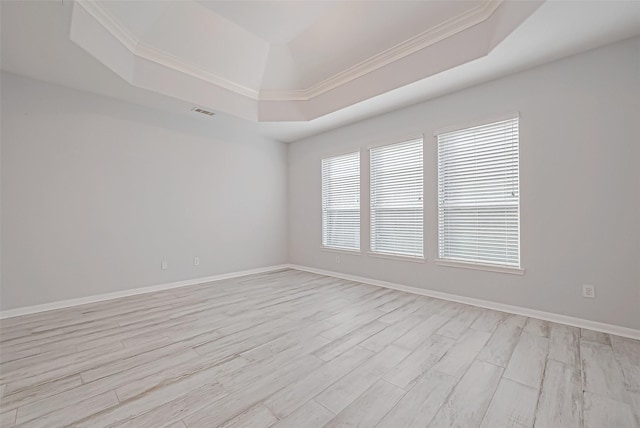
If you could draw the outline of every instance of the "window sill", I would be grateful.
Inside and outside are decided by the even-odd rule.
[[[360,250],[345,249],[341,248],[331,247],[322,246],[319,248],[323,251],[339,253],[344,253],[358,256],[362,254]]]
[[[367,255],[376,258],[390,259],[392,260],[405,261],[417,263],[426,263],[426,259],[423,257],[417,257],[398,255],[382,253],[372,252],[367,252]]]
[[[450,267],[469,269],[501,273],[517,275],[525,275],[525,269],[521,268],[510,267],[495,265],[474,263],[440,259],[435,259],[434,261],[436,265]]]

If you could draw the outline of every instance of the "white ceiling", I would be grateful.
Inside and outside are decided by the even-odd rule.
[[[72,13],[70,39],[131,84],[191,102],[216,111],[222,111],[255,121],[308,121],[486,55],[541,4],[543,0],[504,1],[500,0],[450,1],[339,1],[329,2],[307,1],[249,1],[235,2],[194,0],[146,2],[142,7],[134,1],[76,0]]]
[[[477,9],[478,5],[489,4],[499,5],[500,0],[450,1],[273,1],[269,0],[253,1],[151,1],[145,2],[110,0],[92,0],[79,3],[98,15],[107,12],[108,18],[118,23],[141,43],[257,92],[264,90],[274,91],[303,90],[442,23]],[[102,22],[110,31],[114,30],[109,22]],[[531,3],[535,0],[527,0],[519,4]]]
[[[640,30],[640,2],[595,1],[585,2],[556,1],[550,0],[540,6],[513,31],[505,35],[487,55],[337,110],[311,121],[246,124],[266,136],[284,141],[292,141],[437,96],[555,59],[639,34]],[[66,1],[23,2],[2,1],[2,69],[8,71],[157,108],[188,114],[194,103],[184,97],[180,100],[132,86],[70,40],[73,3]],[[425,12],[425,4],[440,4],[445,2],[392,2],[411,3],[395,15],[385,2],[189,2],[198,11],[206,10],[238,34],[256,52],[266,49],[266,54],[261,58],[268,64],[275,46],[294,46],[297,41],[305,39],[305,47],[321,36],[310,29],[324,28],[324,36],[349,23],[336,23],[336,16],[362,17],[361,33],[370,35],[378,27],[383,34],[397,34],[396,42],[419,29],[418,20],[406,20]],[[171,48],[184,49],[185,54],[200,55],[203,48],[190,50],[172,40],[162,30],[170,22],[175,23],[190,16],[188,7],[182,7],[183,18],[174,8],[174,2],[129,2],[111,1],[106,3],[110,12],[140,40],[147,38]],[[307,73],[297,81],[306,84],[336,70],[336,64],[346,65],[361,57],[345,55],[343,60],[330,61],[326,68],[318,67],[318,75]],[[446,2],[457,5],[458,9],[430,9],[428,27],[442,20],[445,13],[456,14],[470,3]],[[230,53],[229,73],[243,61]],[[213,126],[219,120],[235,120],[222,112],[210,120]],[[300,49],[300,58],[313,57],[314,49]],[[362,36],[361,46],[379,44],[379,38],[367,45],[368,37]],[[398,31],[399,22],[415,22],[402,29]],[[380,4],[368,11],[362,5]],[[383,16],[388,16],[389,27],[384,27]],[[344,11],[351,7],[355,8],[354,16]],[[246,74],[241,77],[250,82],[253,76]],[[330,45],[338,45],[339,41],[332,39]],[[210,24],[211,15],[203,23]],[[256,79],[259,88],[263,80]]]
[[[219,1],[201,1],[200,3],[205,7],[224,17],[250,32],[257,37],[274,44],[286,44],[327,15],[334,12],[344,4],[331,1]]]

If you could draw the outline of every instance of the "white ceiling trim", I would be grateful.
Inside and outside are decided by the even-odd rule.
[[[481,0],[476,7],[446,21],[367,59],[332,76],[304,90],[282,91],[270,91],[266,90],[260,91],[260,100],[277,101],[307,101],[324,93],[341,86],[432,45],[485,21],[495,12],[503,0]]]
[[[147,44],[139,40],[106,9],[100,3],[90,0],[76,0],[76,4],[78,4],[129,50],[133,55],[156,63],[166,67],[218,86],[238,94],[254,100],[259,100],[259,91],[236,83],[196,66],[189,64],[177,57],[162,50]]]
[[[145,43],[136,37],[97,1],[85,0],[75,0],[78,4],[129,50],[134,55],[148,60],[257,101],[307,101],[359,78],[485,21],[495,12],[504,0],[482,0],[473,8],[365,60],[303,90],[259,90],[244,86],[186,62],[175,56]]]
[[[198,67],[194,66],[171,54],[140,41],[134,54],[140,57],[204,81],[223,88],[256,101],[259,100],[259,91],[236,83]]]
[[[80,6],[95,19],[129,50],[134,53],[139,42],[137,38],[106,9],[96,2],[89,0],[76,0],[75,3]]]

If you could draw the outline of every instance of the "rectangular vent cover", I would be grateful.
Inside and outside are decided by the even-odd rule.
[[[193,111],[204,114],[210,116],[212,116],[216,113],[212,112],[199,108],[195,107],[191,110]]]

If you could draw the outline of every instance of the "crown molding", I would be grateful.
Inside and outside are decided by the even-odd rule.
[[[176,56],[143,42],[136,37],[97,1],[87,0],[76,0],[75,4],[80,6],[120,42],[135,56],[158,64],[206,82],[215,85],[257,101],[259,97],[259,91],[234,82],[186,62]]]
[[[123,25],[106,9],[102,5],[95,1],[87,0],[76,0],[74,3],[74,8],[76,4],[81,7],[98,22],[110,33],[127,48],[130,52],[134,53],[139,42],[137,38]]]
[[[482,0],[473,8],[371,57],[305,89],[297,90],[256,90],[229,80],[185,61],[169,53],[145,43],[138,39],[105,8],[98,1],[86,0],[76,0],[76,4],[80,6],[129,50],[133,55],[158,64],[257,101],[307,101],[368,74],[472,27],[488,19],[504,0]]]
[[[177,57],[169,53],[142,42],[139,42],[134,55],[193,77],[206,82],[223,88],[256,101],[259,100],[259,91],[245,86],[229,80],[196,66],[192,65]]]
[[[504,0],[482,0],[473,8],[396,45],[369,58],[303,90],[281,91],[260,91],[260,100],[277,101],[302,100],[306,101],[352,81],[432,45],[485,21],[493,14]]]

